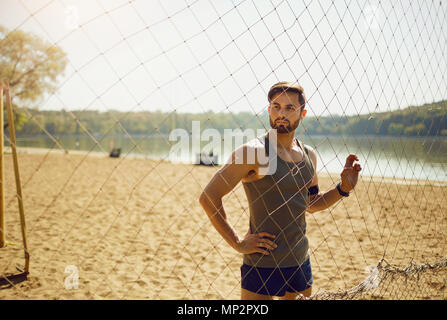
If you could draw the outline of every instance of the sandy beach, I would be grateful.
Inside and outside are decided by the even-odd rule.
[[[28,280],[14,285],[0,286],[0,299],[239,299],[241,255],[228,246],[212,226],[198,201],[200,193],[214,173],[216,168],[124,157],[113,159],[101,154],[66,153],[47,150],[37,153],[22,151],[19,156],[28,241],[31,260]],[[411,263],[435,263],[447,256],[447,183],[393,183],[392,179],[384,179],[361,176],[355,191],[330,209],[306,216],[314,281],[313,292],[347,290],[361,283],[369,274],[371,266],[376,266],[382,258],[391,264],[404,267]],[[16,273],[16,266],[23,267],[24,259],[13,167],[11,154],[5,154],[5,180],[6,240],[14,243],[0,250],[0,275]],[[360,298],[427,299],[446,299],[447,274],[445,269],[427,271],[420,282],[404,281],[397,275]],[[240,183],[234,191],[224,198],[224,204],[229,220],[241,236],[246,233],[248,226],[248,203]],[[319,175],[320,190],[332,189],[339,180],[339,176],[326,174],[323,169]],[[73,270],[77,270],[79,277],[77,288],[67,288]]]

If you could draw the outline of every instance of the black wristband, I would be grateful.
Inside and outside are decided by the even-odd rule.
[[[311,195],[315,195],[319,193],[319,187],[320,186],[316,185],[311,187],[308,189],[308,193],[309,197]]]
[[[340,185],[341,183],[339,182],[336,186],[337,189],[340,195],[344,196],[342,197],[347,197],[349,196],[349,192],[345,192],[341,190]]]

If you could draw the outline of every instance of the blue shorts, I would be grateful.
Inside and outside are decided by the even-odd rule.
[[[312,271],[311,270],[310,259],[307,259],[301,266],[280,268],[269,268],[255,267],[244,264],[241,267],[241,287],[252,292],[265,295],[274,296],[284,296],[286,292],[301,292],[311,287],[313,283]]]

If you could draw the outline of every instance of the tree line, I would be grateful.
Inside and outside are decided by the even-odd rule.
[[[58,111],[49,111],[34,109],[15,108],[21,120],[17,128],[17,133],[23,135],[32,135],[48,133],[52,135],[61,135],[84,134],[88,131],[91,134],[103,135],[108,134],[117,135],[121,134],[154,135],[160,134],[167,135],[175,128],[182,128],[188,131],[192,130],[192,121],[200,121],[200,129],[214,128],[224,133],[224,129],[270,129],[267,111],[257,115],[249,112],[229,113],[215,113],[211,111],[199,114],[189,113],[173,113],[157,111],[131,112],[124,112],[113,110],[102,112],[94,110]],[[447,136],[447,100],[439,102],[393,111],[350,116],[327,116],[321,117],[307,116],[298,128],[298,133],[313,135],[369,135],[414,136]]]

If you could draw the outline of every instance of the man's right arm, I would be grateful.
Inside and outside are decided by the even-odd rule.
[[[217,171],[203,191],[200,197],[199,201],[206,212],[211,222],[218,232],[227,242],[232,248],[241,253],[252,253],[257,252],[267,254],[269,253],[264,248],[272,250],[276,245],[271,241],[263,237],[274,237],[266,233],[252,234],[248,234],[242,240],[228,222],[225,211],[222,204],[222,198],[232,190],[243,178],[247,176],[250,171],[256,171],[256,164],[247,164],[246,161],[236,161],[236,154],[240,154],[235,151],[225,165]],[[246,152],[247,147],[243,145],[244,151]]]

